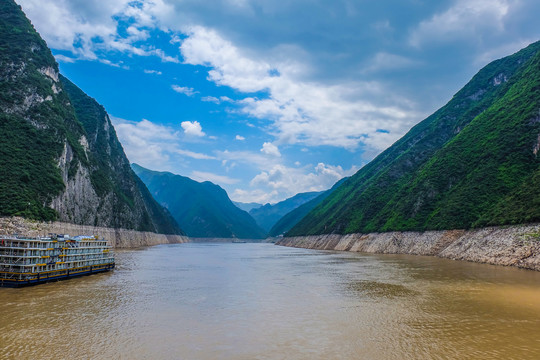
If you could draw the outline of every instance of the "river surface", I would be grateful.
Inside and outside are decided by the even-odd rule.
[[[288,248],[265,244],[202,244],[190,243],[116,252],[117,268],[113,272],[21,289],[0,289],[0,359],[427,359],[540,359],[540,272],[417,256],[357,254]]]

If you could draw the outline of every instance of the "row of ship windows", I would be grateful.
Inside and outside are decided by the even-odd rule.
[[[69,247],[73,248],[88,247],[94,248],[95,247],[103,247],[107,246],[107,242],[89,242],[67,243],[62,242],[52,243],[43,243],[21,242],[16,242],[3,240],[0,240],[0,247],[13,247],[17,248],[38,249],[56,248]]]
[[[44,266],[27,267],[23,269],[7,265],[0,265],[0,272],[32,272],[30,273],[58,270],[70,269],[82,267],[87,266],[101,265],[108,264],[114,262],[114,259],[101,259],[103,260],[83,261],[74,263],[64,264],[52,264]]]
[[[102,255],[86,256],[77,256],[62,258],[55,258],[51,261],[51,258],[44,259],[38,258],[24,259],[22,258],[18,259],[14,259],[10,261],[6,261],[6,259],[0,260],[4,263],[16,265],[23,265],[42,264],[40,263],[46,264],[49,262],[66,262],[71,263],[74,261],[98,260],[109,261],[113,258],[107,254],[100,254]]]
[[[90,249],[67,249],[59,251],[61,249],[56,249],[56,251],[52,250],[33,250],[23,251],[15,249],[9,249],[2,251],[0,251],[0,255],[16,255],[24,257],[25,256],[43,256],[65,254],[88,254],[97,253],[96,250],[102,250],[99,252],[107,252],[108,248],[94,248]]]

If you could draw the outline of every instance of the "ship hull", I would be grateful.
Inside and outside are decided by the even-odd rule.
[[[50,282],[65,280],[77,277],[106,272],[114,269],[115,265],[114,263],[110,264],[106,264],[98,266],[86,266],[81,268],[57,270],[44,273],[38,273],[26,279],[4,279],[0,278],[0,287],[18,288]]]

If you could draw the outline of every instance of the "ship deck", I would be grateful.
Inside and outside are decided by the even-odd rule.
[[[70,237],[66,235],[51,234],[47,237],[31,238],[14,236],[8,237],[0,237],[0,287],[18,287],[66,279],[74,277],[108,271],[114,268],[115,264],[112,249],[105,240],[92,236],[82,236]]]

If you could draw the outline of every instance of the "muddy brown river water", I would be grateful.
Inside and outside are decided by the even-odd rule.
[[[0,359],[362,359],[540,359],[540,272],[417,256],[341,253],[281,247],[268,244],[188,244],[162,245],[140,250],[116,251],[117,267],[113,272],[21,289],[0,289]]]

